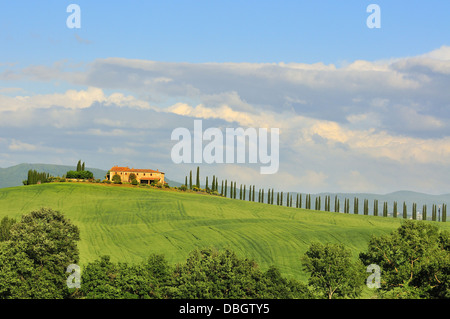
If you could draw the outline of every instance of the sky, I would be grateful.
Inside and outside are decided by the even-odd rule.
[[[81,159],[90,167],[108,169],[115,165],[162,170],[169,179],[182,182],[190,170],[195,170],[197,164],[173,163],[171,151],[176,142],[171,139],[172,130],[182,127],[192,131],[195,120],[202,119],[204,128],[279,128],[279,171],[271,175],[260,174],[260,163],[200,164],[202,175],[214,175],[244,184],[306,193],[329,192],[359,192],[386,193],[401,190],[409,190],[435,194],[450,193],[450,32],[450,1],[363,1],[359,0],[283,1],[42,1],[17,1],[1,4],[0,16],[0,168],[25,162],[75,165]],[[369,28],[367,22],[373,12],[366,12],[370,4],[378,4],[380,28]],[[72,3],[80,8],[80,28],[69,28],[67,22],[74,12],[66,9]]]

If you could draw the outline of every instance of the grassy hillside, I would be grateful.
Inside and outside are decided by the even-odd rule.
[[[331,242],[340,242],[351,248],[356,256],[360,251],[365,250],[370,236],[384,234],[398,227],[401,223],[401,219],[310,211],[190,193],[184,193],[166,190],[123,187],[111,185],[75,183],[57,183],[0,189],[0,219],[4,216],[17,217],[44,206],[59,210],[80,227],[82,240],[79,245],[82,263],[93,260],[104,254],[110,255],[114,261],[134,262],[146,257],[151,253],[163,253],[171,263],[183,261],[191,250],[197,247],[230,247],[242,256],[254,258],[264,269],[273,264],[280,268],[283,274],[305,280],[306,276],[302,271],[299,259],[312,241]],[[450,230],[448,225],[438,224]]]

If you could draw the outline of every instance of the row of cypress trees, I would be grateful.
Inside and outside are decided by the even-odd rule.
[[[244,185],[240,184],[238,191],[236,181],[230,181],[229,185],[227,179],[221,181],[221,186],[219,190],[219,179],[214,175],[212,181],[210,188],[207,175],[206,177],[205,189],[209,192],[215,192],[219,195],[234,199],[245,200],[262,203],[281,206],[293,207],[293,195],[289,193],[285,197],[283,192],[276,192],[276,202],[274,201],[275,195],[274,189],[269,188],[266,196],[265,189],[259,189],[256,197],[256,185]],[[300,208],[311,209],[311,194],[305,194],[304,203],[302,194],[297,193],[296,198],[295,207]],[[186,175],[185,186],[190,189],[200,188],[200,170],[197,166],[196,184],[192,184],[192,170],[190,171],[188,184],[188,178]],[[325,195],[324,202],[324,211],[331,212],[331,195]],[[316,196],[315,201],[314,210],[322,211],[322,200],[321,196]],[[355,197],[353,200],[353,214],[359,214],[359,198]],[[344,206],[343,213],[350,214],[350,199],[344,197]],[[439,219],[437,205],[433,204],[431,220],[435,221]],[[369,200],[364,198],[363,205],[363,215],[369,215]],[[372,212],[374,216],[379,216],[379,211],[378,200],[374,199]],[[340,212],[340,199],[335,194],[334,203],[334,212]],[[389,213],[388,202],[383,202],[382,217],[388,217]],[[392,214],[394,218],[399,217],[398,207],[398,203],[394,200]],[[412,218],[417,220],[417,203],[412,203]],[[446,222],[446,216],[447,204],[442,204],[442,222]],[[427,205],[423,205],[422,210],[422,219],[427,220]],[[407,218],[407,204],[403,202],[402,218]]]

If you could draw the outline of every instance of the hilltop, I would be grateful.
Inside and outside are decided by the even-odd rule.
[[[47,164],[39,164],[24,163],[6,168],[0,168],[0,188],[14,187],[23,185],[21,182],[27,178],[27,174],[29,170],[35,170],[39,172],[44,172],[48,173],[53,176],[62,176],[67,173],[67,171],[76,169],[76,166]],[[86,167],[86,169],[92,172],[95,179],[99,179],[104,180],[107,170]],[[178,186],[182,184],[170,180],[166,179],[170,186]]]

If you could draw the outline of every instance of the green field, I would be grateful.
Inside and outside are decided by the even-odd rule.
[[[239,255],[255,259],[264,270],[271,265],[277,266],[284,276],[296,278],[305,281],[307,277],[302,270],[300,258],[313,241],[341,243],[352,249],[355,259],[359,252],[365,250],[370,236],[387,233],[399,226],[402,219],[388,218],[316,211],[276,206],[199,194],[149,188],[145,189],[98,184],[76,183],[53,183],[0,189],[0,218],[6,216],[18,218],[23,214],[42,207],[49,207],[60,211],[75,224],[79,226],[81,233],[81,241],[79,245],[82,265],[103,255],[110,255],[113,261],[138,262],[152,253],[164,254],[170,263],[181,262],[185,260],[189,252],[195,248],[214,247],[219,248],[230,247]],[[439,223],[440,227],[450,230],[449,224]]]

